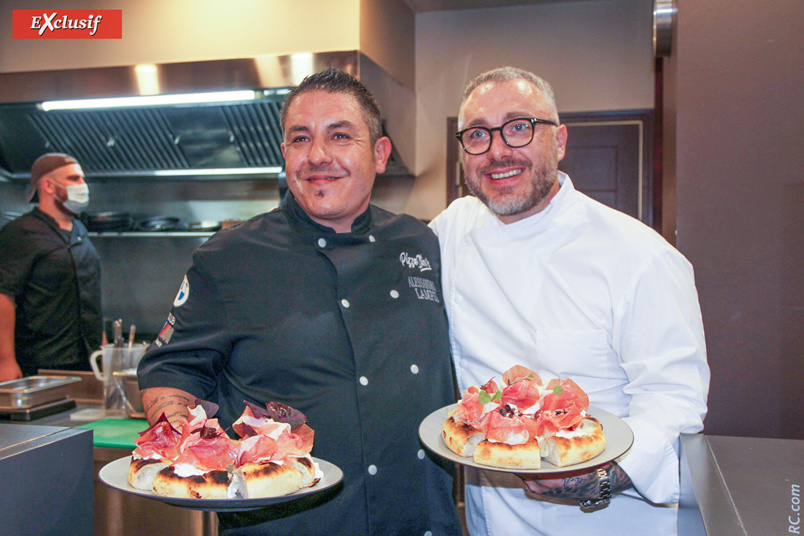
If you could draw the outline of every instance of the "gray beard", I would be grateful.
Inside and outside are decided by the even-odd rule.
[[[543,201],[549,194],[553,185],[557,179],[557,163],[553,166],[545,161],[537,170],[528,164],[526,172],[531,172],[533,177],[526,192],[521,195],[515,196],[509,191],[504,190],[498,191],[503,195],[497,195],[494,199],[490,199],[482,190],[481,186],[482,182],[474,177],[467,177],[467,185],[470,191],[474,195],[495,214],[501,216],[510,216],[520,214],[528,211]],[[483,174],[488,172],[490,168],[483,168],[478,174]]]

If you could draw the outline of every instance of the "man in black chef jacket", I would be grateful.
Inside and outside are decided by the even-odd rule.
[[[37,207],[0,229],[0,382],[35,374],[39,368],[70,370],[89,370],[88,356],[102,344],[101,279],[100,258],[88,238],[86,229],[77,217],[89,201],[89,192],[81,166],[73,157],[60,153],[49,153],[37,158],[32,167],[27,201],[40,203]]]
[[[196,252],[161,333],[140,364],[138,373],[148,420],[153,423],[164,412],[174,423],[198,397],[221,405],[217,416],[225,429],[244,411],[244,399],[260,405],[275,400],[303,411],[316,434],[313,455],[341,467],[344,482],[330,491],[252,512],[219,514],[221,534],[230,535],[440,535],[461,533],[451,494],[452,479],[446,465],[430,457],[417,438],[418,425],[428,414],[454,401],[447,321],[440,289],[440,260],[437,240],[426,226],[408,215],[395,215],[369,204],[375,174],[383,172],[392,148],[389,138],[382,137],[379,107],[364,86],[350,75],[332,69],[310,76],[288,94],[281,110],[288,193],[279,208],[216,234]]]

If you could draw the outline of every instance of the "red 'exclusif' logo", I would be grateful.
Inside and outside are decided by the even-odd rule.
[[[103,9],[99,10],[20,10],[14,9],[13,13],[12,32],[13,39],[122,39],[122,10]]]

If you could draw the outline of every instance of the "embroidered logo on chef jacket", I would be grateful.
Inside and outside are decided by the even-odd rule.
[[[428,271],[432,270],[429,259],[420,254],[412,256],[405,252],[400,253],[400,261],[403,266],[407,266],[409,268],[419,269],[420,272]]]
[[[408,279],[409,287],[414,289],[418,299],[433,301],[437,303],[440,303],[436,286],[434,282],[426,278],[409,276]]]
[[[122,9],[96,9],[92,10],[80,9],[52,10],[35,10],[13,9],[12,14],[12,39],[122,39]]]
[[[185,275],[177,295],[173,303],[173,307],[179,307],[184,304],[187,300],[189,296],[190,288],[188,280]]]

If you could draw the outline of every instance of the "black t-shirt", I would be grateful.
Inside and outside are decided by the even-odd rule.
[[[37,208],[9,223],[0,230],[0,292],[14,298],[16,306],[15,345],[16,359],[24,375],[35,374],[38,368],[62,368],[89,370],[88,357],[93,350],[100,347],[102,334],[101,289],[101,268],[98,253],[88,238],[86,229],[79,220],[74,219],[72,231],[61,230],[55,220]]]
[[[339,234],[312,221],[289,194],[281,208],[216,234],[197,251],[162,332],[139,365],[140,388],[171,386],[220,404],[219,420],[225,429],[244,411],[244,400],[260,404],[275,400],[302,410],[315,432],[314,456],[335,464],[344,471],[343,484],[331,492],[253,512],[219,514],[221,534],[394,535],[461,533],[452,498],[451,475],[443,463],[433,460],[418,440],[418,426],[429,413],[454,401],[447,321],[440,288],[440,255],[436,237],[424,224],[409,216],[397,216],[372,206],[355,222],[351,233]]]

